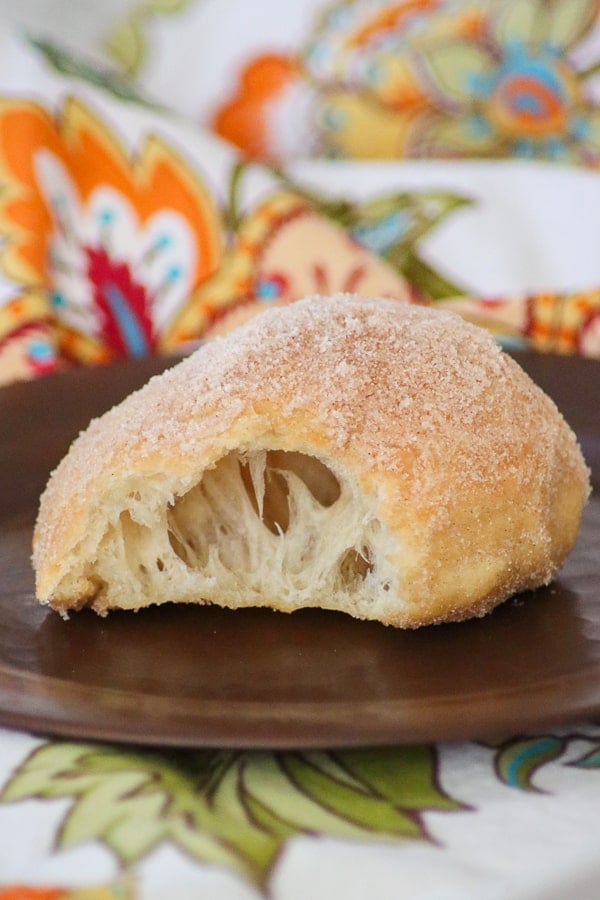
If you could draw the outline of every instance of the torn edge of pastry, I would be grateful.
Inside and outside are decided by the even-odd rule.
[[[399,301],[343,295],[309,298],[284,308],[270,310],[225,337],[213,340],[95,421],[77,439],[51,477],[41,501],[32,547],[38,599],[63,613],[89,605],[101,615],[114,608],[133,609],[166,602],[211,603],[233,608],[263,605],[288,612],[304,607],[322,607],[406,628],[482,615],[514,593],[549,583],[575,543],[589,489],[589,474],[575,437],[553,403],[485,331],[450,313]]]

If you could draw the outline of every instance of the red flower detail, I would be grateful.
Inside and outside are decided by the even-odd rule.
[[[357,265],[352,270],[347,277],[344,285],[343,290],[349,292],[354,292],[358,287],[365,275],[366,271],[366,267],[363,265]]]
[[[148,355],[155,346],[155,337],[149,311],[152,300],[145,287],[134,280],[128,265],[123,262],[112,260],[104,248],[86,247],[87,265],[87,276],[93,287],[95,303],[101,313],[101,331],[103,340],[117,355],[138,357]]]
[[[329,280],[326,269],[322,263],[317,262],[313,264],[313,269],[314,279],[317,289],[321,293],[326,293],[328,289]]]
[[[363,264],[358,264],[351,269],[347,274],[341,287],[341,290],[347,292],[353,292],[357,290],[366,273],[366,266]],[[329,274],[325,265],[319,262],[313,263],[313,273],[315,284],[319,293],[327,293],[330,289],[330,281]]]

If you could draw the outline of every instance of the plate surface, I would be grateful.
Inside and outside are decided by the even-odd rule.
[[[594,495],[587,509],[580,540],[555,584],[507,602],[484,619],[405,632],[321,610],[305,610],[288,616],[264,610],[227,611],[209,607],[164,607],[100,618],[85,610],[66,621],[35,602],[29,558],[32,528],[39,496],[49,474],[81,427],[168,364],[163,360],[153,360],[73,371],[0,390],[0,619],[0,723],[41,733],[158,745],[253,747],[310,747],[500,737],[600,715],[600,499]],[[579,436],[597,486],[600,482],[600,363],[578,359],[515,353],[517,359],[554,398]]]

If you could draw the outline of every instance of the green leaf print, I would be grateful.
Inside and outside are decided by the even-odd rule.
[[[565,751],[567,744],[567,739],[549,735],[527,739],[512,740],[504,744],[498,751],[495,758],[495,768],[500,779],[507,785],[529,791],[536,792],[540,790],[534,785],[533,778],[542,766],[559,758]]]
[[[74,55],[71,51],[62,48],[50,41],[27,34],[28,43],[43,55],[47,63],[61,75],[77,78],[92,84],[96,87],[106,90],[119,100],[140,105],[158,111],[167,112],[164,108],[145,97],[133,87],[130,81],[119,74],[107,68],[102,68]]]
[[[176,14],[182,12],[191,5],[192,0],[143,0],[131,7],[125,16],[114,24],[105,42],[106,49],[119,65],[122,71],[130,77],[136,76],[147,61],[149,53],[149,43],[147,33],[149,27],[157,17]]]
[[[408,281],[412,285],[425,297],[435,301],[458,297],[464,294],[464,290],[442,275],[426,262],[413,250],[409,249],[401,255],[396,266]]]
[[[55,841],[62,849],[91,840],[103,841],[125,865],[134,862],[167,840],[195,858],[234,868],[260,883],[285,840],[296,833],[329,834],[352,838],[427,839],[423,818],[424,811],[466,809],[443,792],[436,777],[437,759],[435,748],[425,746],[365,750],[295,752],[173,751],[158,752],[101,745],[55,742],[38,747],[8,781],[0,800],[5,803],[28,799],[68,798],[72,801]]]
[[[580,758],[571,763],[572,766],[579,768],[591,769],[594,768],[600,768],[600,743],[597,743],[590,751]]]
[[[398,271],[424,296],[435,301],[465,294],[466,289],[454,283],[423,260],[418,243],[450,215],[472,203],[471,197],[440,191],[420,191],[391,193],[360,203],[354,203],[344,198],[333,198],[308,189],[290,179],[283,171],[274,169],[273,173],[287,188],[301,197],[322,215],[326,216],[348,231],[355,240],[373,253],[383,258]],[[249,163],[241,163],[232,174],[229,202],[230,220],[234,225],[240,221],[237,196],[241,179]]]
[[[339,760],[340,767],[396,807],[406,810],[455,810],[461,807],[456,801],[444,794],[436,779],[436,750],[431,746],[425,745],[406,746],[402,752],[403,778],[398,779],[394,758],[398,751],[394,748],[374,748],[349,750],[334,757]],[[429,757],[429,764],[424,766],[424,757]]]
[[[369,226],[382,228],[387,222],[388,236],[380,233],[379,237],[371,236],[371,242],[379,243],[379,251],[386,251],[400,243],[412,246],[437,226],[450,214],[472,203],[470,198],[452,193],[439,191],[415,191],[397,193],[380,197],[353,207],[347,224],[352,228],[355,234],[364,235],[365,243],[369,243],[367,237]]]
[[[420,241],[449,215],[471,203],[469,198],[445,192],[424,191],[389,195],[354,207],[348,217],[348,227],[353,237],[366,248],[378,254],[401,273],[421,294],[433,300],[438,300],[465,294],[465,289],[451,281],[424,261],[418,249]]]

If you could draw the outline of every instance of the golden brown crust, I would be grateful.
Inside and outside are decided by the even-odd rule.
[[[574,436],[552,403],[486,333],[451,314],[396,301],[360,299],[349,294],[309,300],[264,314],[222,339],[216,339],[90,425],[54,473],[43,496],[33,541],[38,597],[63,608],[76,607],[94,594],[93,559],[109,516],[118,517],[125,499],[135,520],[150,515],[143,504],[171,504],[201,479],[202,473],[235,448],[265,447],[305,453],[328,461],[369,499],[395,548],[385,552],[400,574],[401,595],[374,606],[374,618],[406,627],[467,617],[487,610],[516,591],[549,582],[574,543],[588,490],[588,473]],[[66,596],[60,585],[80,568],[78,596]],[[134,497],[151,482],[154,499]]]

